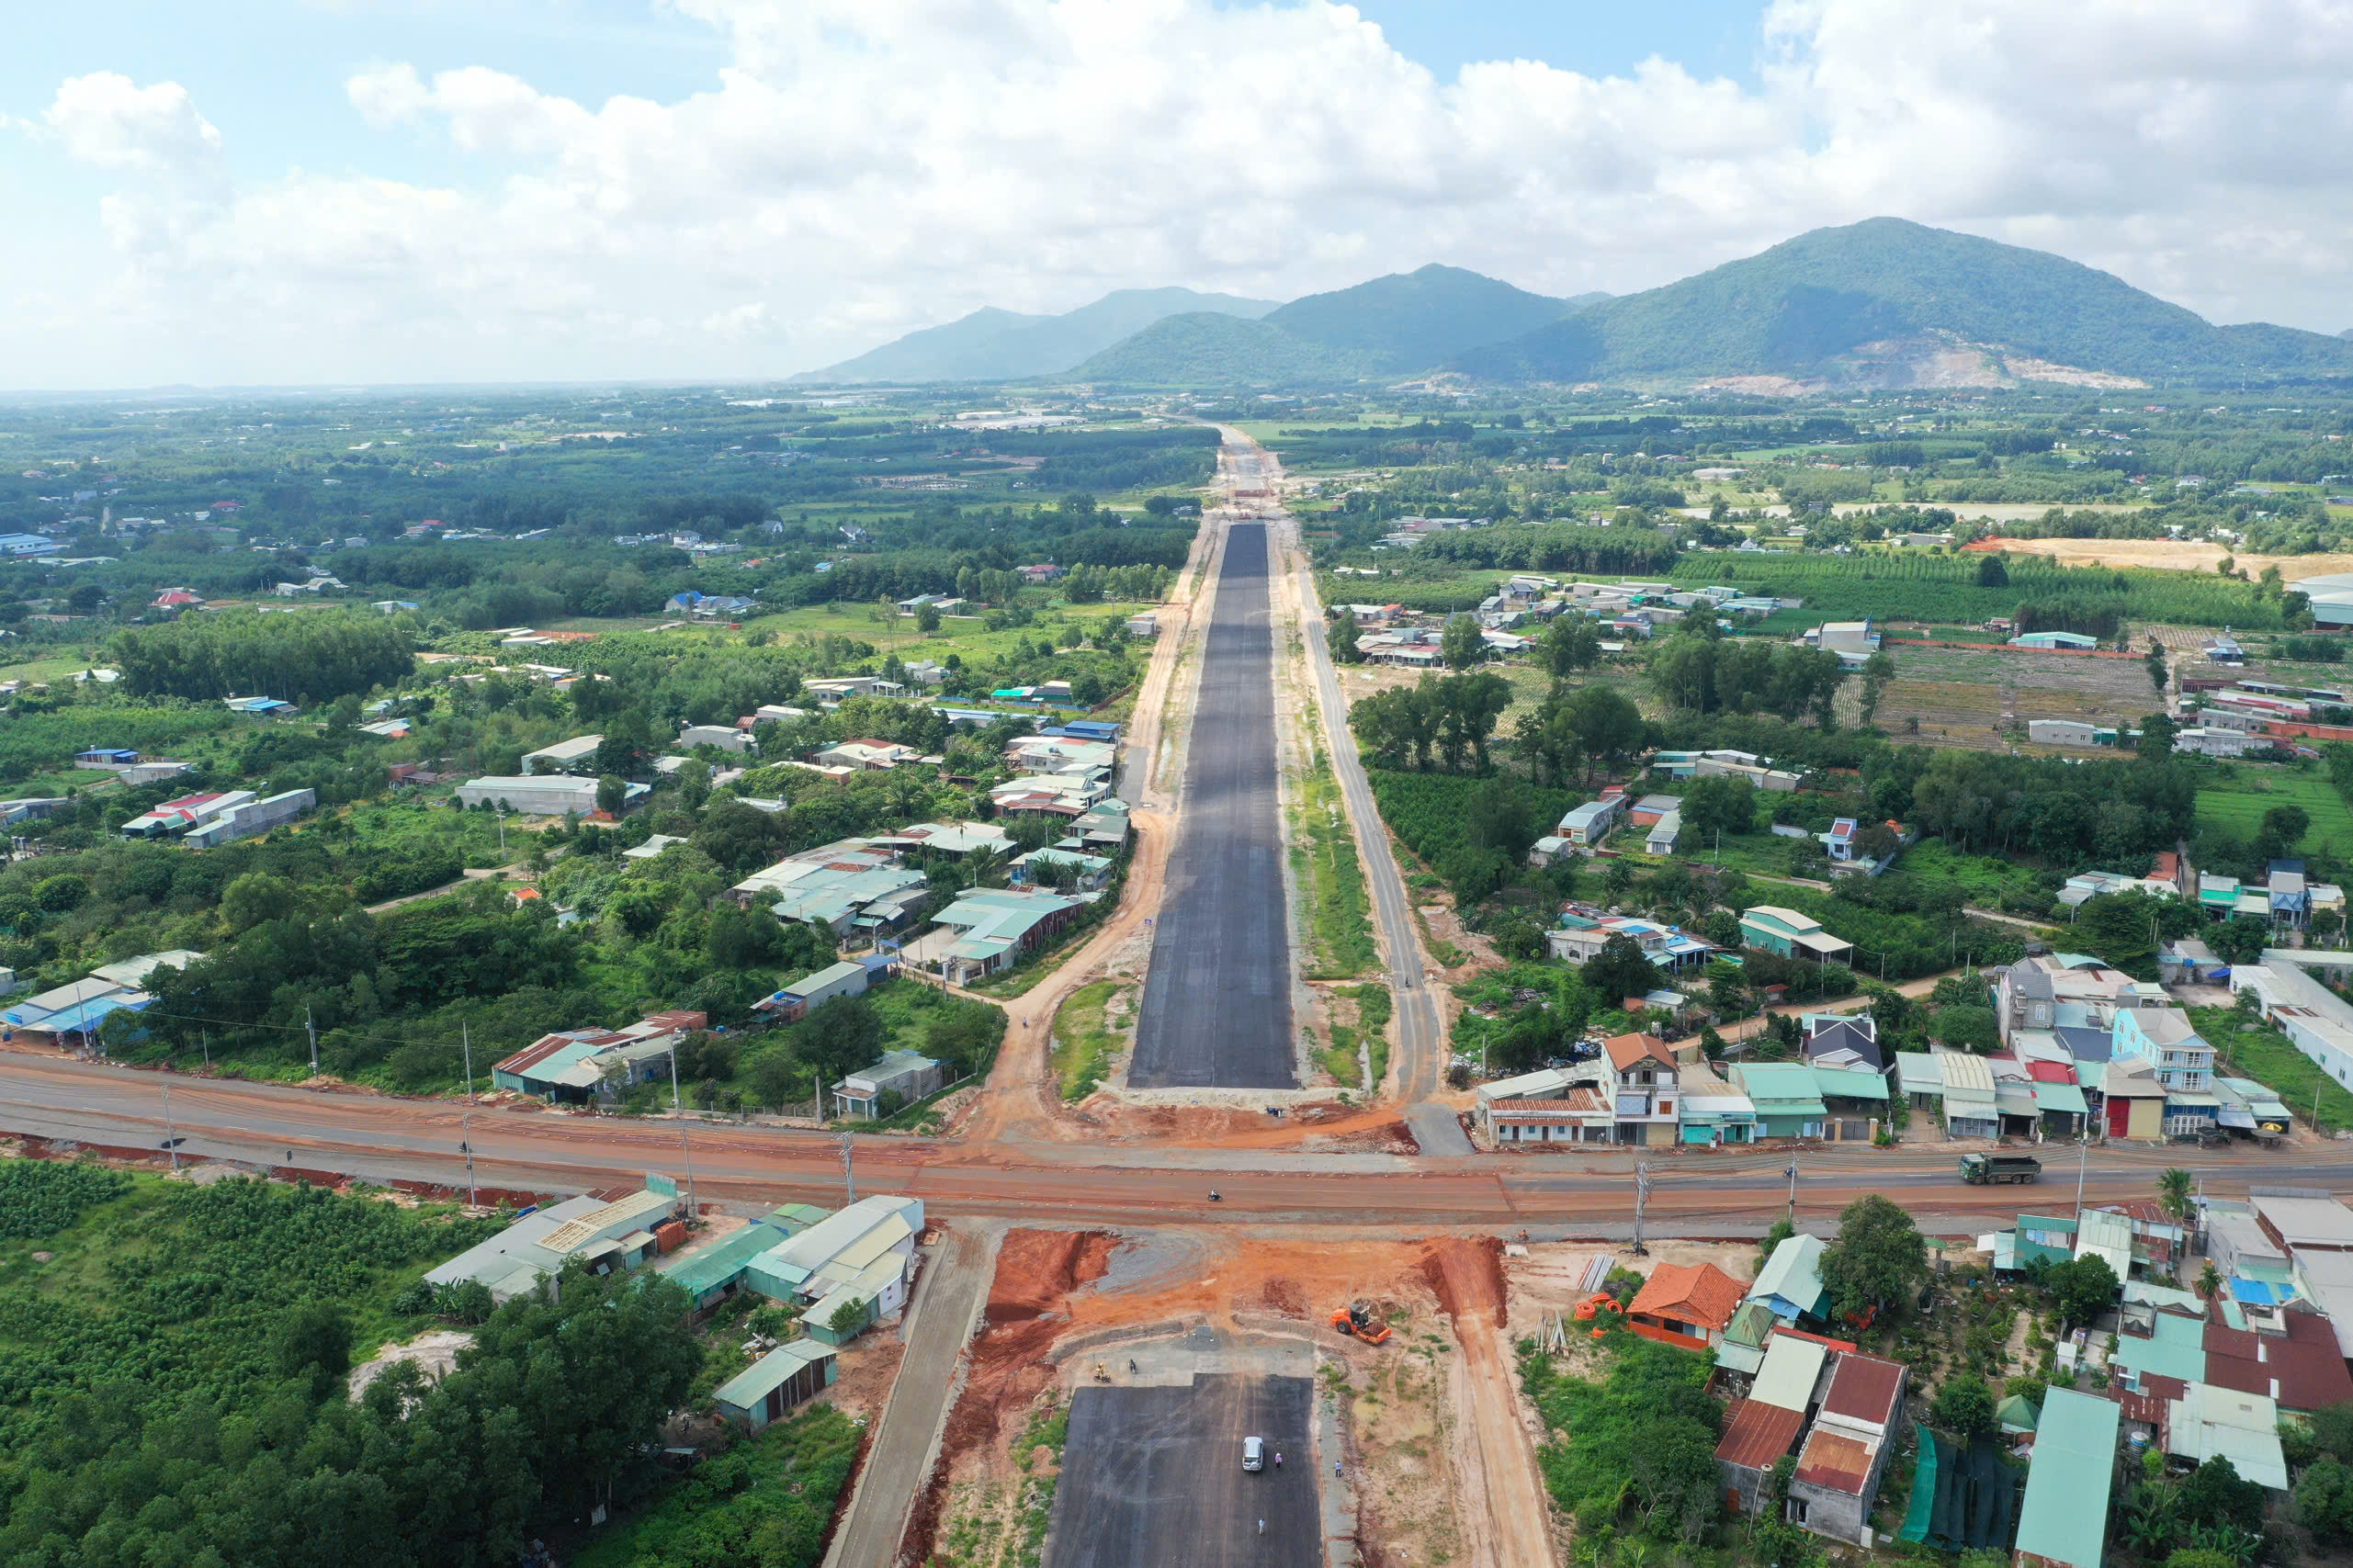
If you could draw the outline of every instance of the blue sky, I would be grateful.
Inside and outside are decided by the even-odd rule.
[[[1323,0],[108,0],[44,7],[0,50],[0,196],[13,220],[0,259],[0,388],[224,381],[758,376],[811,367],[984,305],[1064,310],[1112,288],[1174,283],[1283,299],[1442,260],[1554,294],[1654,288],[1819,226],[1886,213],[2059,252],[2222,321],[2271,320],[2333,332],[2353,321],[2353,172],[2336,151],[2353,141],[2353,8],[2292,0],[1653,0],[1649,5],[1361,0],[1379,40]],[[1457,80],[1465,64],[1537,62]]]

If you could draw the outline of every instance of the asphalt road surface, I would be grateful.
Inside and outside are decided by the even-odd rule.
[[[1189,1387],[1080,1388],[1074,1396],[1046,1561],[1051,1568],[1307,1568],[1322,1561],[1321,1529],[1309,1431],[1312,1384],[1305,1378],[1203,1374]],[[1266,1469],[1251,1473],[1241,1469],[1242,1438],[1250,1434],[1267,1440]],[[1280,1448],[1287,1463],[1276,1470],[1272,1454]]]
[[[1134,1087],[1295,1088],[1291,1001],[1292,970],[1278,807],[1266,525],[1239,522],[1230,526],[1216,585],[1190,737],[1180,839],[1169,861],[1128,1078]]]

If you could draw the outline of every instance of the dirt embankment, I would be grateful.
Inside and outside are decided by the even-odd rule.
[[[914,1506],[901,1549],[905,1560],[927,1563],[933,1552],[951,1477],[958,1463],[984,1448],[1001,1449],[1017,1435],[1017,1422],[1055,1377],[1046,1354],[1069,1325],[1068,1303],[1069,1295],[1107,1274],[1116,1240],[1105,1233],[1014,1230],[1004,1237],[983,1314],[983,1325],[967,1354],[966,1382],[946,1419],[934,1468]]]
[[[1502,1340],[1508,1317],[1499,1238],[1443,1239],[1431,1243],[1424,1260],[1423,1274],[1454,1325],[1463,1353],[1462,1374],[1454,1383],[1454,1451],[1468,1560],[1507,1568],[1550,1568],[1556,1560],[1551,1544],[1548,1506],[1539,1478],[1533,1444],[1520,1416],[1518,1393]]]

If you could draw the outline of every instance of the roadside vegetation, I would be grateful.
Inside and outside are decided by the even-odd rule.
[[[1319,744],[1315,746],[1311,765],[1295,778],[1295,801],[1292,811],[1291,863],[1307,908],[1309,937],[1304,976],[1310,981],[1349,979],[1363,974],[1378,962],[1367,887],[1355,840],[1329,758]]]
[[[757,1563],[762,1568],[812,1568],[822,1560],[826,1533],[838,1499],[853,1471],[863,1437],[860,1427],[832,1404],[820,1404],[776,1422],[723,1452],[705,1459],[641,1515],[621,1521],[569,1559],[575,1568],[706,1568],[718,1563]]]
[[[1094,1092],[1109,1071],[1112,1060],[1123,1045],[1122,1032],[1108,1020],[1114,1000],[1130,988],[1116,980],[1103,980],[1085,985],[1069,996],[1055,1017],[1052,1068],[1061,1099],[1067,1103],[1077,1103]]]

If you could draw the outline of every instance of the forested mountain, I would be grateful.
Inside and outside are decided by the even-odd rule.
[[[1274,302],[1174,288],[1117,290],[1091,304],[1059,315],[1041,316],[985,308],[950,323],[912,333],[847,361],[793,378],[795,381],[854,383],[896,381],[999,380],[1057,374],[1163,318],[1184,312],[1204,312],[1257,319],[1275,308]]]
[[[1993,385],[2018,378],[2098,383],[2107,377],[2156,381],[2211,372],[2353,373],[2353,349],[2323,334],[2260,324],[2219,327],[2106,274],[2054,255],[1888,218],[1805,233],[1760,254],[1659,288],[1608,300],[1513,340],[1458,355],[1455,367],[1495,380],[1679,382],[1748,376],[1851,386]]]
[[[1370,355],[1327,346],[1264,321],[1251,321],[1209,312],[1191,312],[1161,320],[1085,360],[1069,373],[1074,379],[1134,386],[1203,386],[1261,383],[1310,383],[1352,380],[1374,372],[1375,365]]]
[[[1329,348],[1366,358],[1381,370],[1409,371],[1431,368],[1467,350],[1524,334],[1609,296],[1590,293],[1569,301],[1535,294],[1471,271],[1431,263],[1410,274],[1393,274],[1346,288],[1304,297],[1271,312],[1265,321]]]

